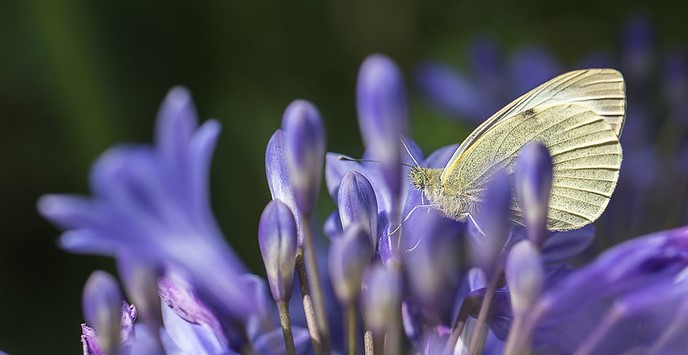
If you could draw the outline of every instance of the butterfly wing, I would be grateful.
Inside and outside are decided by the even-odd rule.
[[[567,72],[541,85],[513,101],[488,119],[471,133],[458,148],[447,164],[440,179],[445,180],[448,168],[454,165],[460,159],[462,154],[480,137],[502,121],[542,105],[548,105],[572,103],[585,107],[605,120],[613,129],[617,137],[620,136],[623,127],[625,114],[625,84],[622,76],[618,71],[611,69],[586,69]]]
[[[569,230],[579,228],[596,220],[604,210],[617,183],[622,157],[622,151],[616,129],[602,116],[583,105],[569,103],[539,106],[499,121],[475,140],[462,154],[460,160],[445,169],[446,177],[442,182],[446,192],[450,194],[461,194],[476,202],[482,201],[487,182],[497,169],[504,169],[512,173],[519,152],[528,142],[539,141],[547,147],[553,159],[553,182],[548,215],[547,227],[551,230]],[[523,224],[522,214],[514,198],[512,202],[513,217],[516,223]]]

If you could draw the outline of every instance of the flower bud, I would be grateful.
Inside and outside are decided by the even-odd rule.
[[[348,172],[342,179],[338,192],[337,200],[342,229],[345,229],[351,225],[357,223],[364,227],[371,238],[371,244],[376,251],[377,241],[378,207],[374,190],[371,184],[367,178],[358,172]]]
[[[320,187],[325,153],[325,136],[323,124],[318,111],[310,102],[303,100],[296,100],[287,107],[283,117],[282,128],[285,134],[285,151],[290,180],[293,187],[297,207],[303,214],[308,215],[312,213]]]
[[[517,314],[527,312],[537,300],[541,291],[544,279],[544,271],[540,255],[535,245],[529,240],[524,240],[514,245],[509,252],[505,267],[505,274],[511,297],[512,309]]]
[[[455,222],[437,214],[421,214],[422,219],[416,221],[408,230],[419,236],[419,240],[414,248],[406,253],[405,265],[409,283],[409,288],[413,296],[427,311],[432,312],[434,316],[442,317],[451,312],[456,290],[464,272],[459,262],[461,258],[460,245],[460,240],[457,236]]]
[[[83,310],[86,321],[97,333],[99,346],[105,354],[116,354],[121,341],[120,338],[122,311],[122,294],[118,284],[114,277],[103,271],[96,271],[91,274],[85,285],[83,295]]]
[[[407,98],[401,73],[399,69],[391,59],[384,55],[376,54],[368,57],[363,63],[359,72],[357,86],[357,108],[360,126],[364,142],[373,159],[381,161],[385,181],[393,196],[399,196],[403,180],[401,163],[402,152],[401,139],[408,129],[408,111]]]
[[[547,235],[546,225],[547,223],[547,214],[552,184],[552,159],[546,147],[540,143],[528,143],[521,151],[516,163],[515,174],[515,182],[518,199],[527,229],[528,237],[537,247],[541,246]]]
[[[365,274],[363,285],[362,305],[367,326],[376,334],[384,334],[388,326],[394,323],[401,309],[401,297],[402,289],[401,278],[397,269],[391,268],[387,268],[378,263],[370,267]]]
[[[266,270],[267,277],[273,297],[276,301],[288,301],[291,296],[297,246],[297,231],[294,217],[290,209],[283,203],[278,200],[273,200],[266,207],[261,216],[258,233],[259,244]]]
[[[473,238],[472,255],[475,265],[484,270],[486,275],[491,275],[494,269],[501,262],[501,255],[505,245],[508,236],[512,197],[510,181],[508,177],[504,171],[498,171],[492,176],[488,186],[484,203],[478,213],[476,220],[478,226],[486,235]],[[474,224],[469,221],[469,225]]]
[[[344,304],[349,304],[355,300],[361,288],[361,282],[364,272],[370,263],[373,256],[373,252],[368,233],[366,229],[359,224],[353,224],[344,230],[343,236],[333,242],[330,248],[329,263],[329,270],[331,279],[335,293],[339,299]]]

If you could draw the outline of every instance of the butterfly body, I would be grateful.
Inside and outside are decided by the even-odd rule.
[[[479,210],[490,178],[498,169],[512,173],[521,148],[531,141],[541,142],[550,152],[553,162],[553,181],[548,213],[548,230],[567,230],[579,228],[596,220],[605,209],[617,183],[622,157],[622,152],[619,137],[623,126],[625,99],[623,79],[617,71],[609,69],[592,69],[569,72],[551,80],[519,98],[498,112],[482,124],[463,142],[443,169],[415,168],[409,177],[416,188],[423,191],[428,200],[451,218],[462,221]],[[515,223],[523,225],[523,216],[515,196],[511,202],[512,218]]]
[[[424,193],[432,205],[436,206],[448,217],[462,222],[466,220],[468,214],[475,212],[475,204],[471,204],[471,198],[462,191],[448,191],[443,188],[440,178],[443,169],[435,169],[420,167],[412,167],[409,172],[409,178],[414,187]]]

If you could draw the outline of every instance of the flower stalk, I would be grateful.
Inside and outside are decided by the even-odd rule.
[[[282,328],[285,343],[285,347],[288,355],[295,355],[296,353],[293,336],[290,317],[289,314],[289,309],[288,302],[284,301],[278,301],[277,304],[279,315],[281,328]]]
[[[315,307],[311,293],[309,281],[304,259],[304,251],[303,247],[298,247],[295,265],[300,287],[305,317],[314,352],[317,355],[325,354],[323,347],[323,343],[316,316]]]

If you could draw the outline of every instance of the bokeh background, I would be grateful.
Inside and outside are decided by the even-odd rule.
[[[562,68],[577,66],[589,52],[615,52],[621,44],[623,28],[630,18],[642,16],[652,24],[658,48],[688,48],[685,10],[672,1],[656,1],[646,4],[626,1],[506,2],[411,1],[209,1],[61,0],[0,1],[0,348],[13,354],[80,354],[81,290],[88,275],[96,268],[114,270],[109,259],[67,254],[56,247],[57,230],[37,216],[35,204],[39,195],[50,192],[88,193],[88,170],[92,161],[108,147],[118,142],[150,142],[158,105],[170,87],[181,84],[191,89],[201,118],[216,117],[224,124],[213,166],[212,195],[216,215],[228,239],[252,270],[263,275],[256,238],[257,221],[269,195],[263,172],[265,143],[280,123],[282,111],[292,99],[307,98],[320,108],[328,131],[328,150],[358,156],[363,152],[357,127],[354,92],[358,67],[367,54],[381,51],[396,60],[407,76],[412,114],[412,136],[426,152],[460,141],[475,123],[450,119],[422,100],[412,78],[416,65],[426,59],[441,60],[464,72],[470,71],[467,52],[476,38],[490,36],[506,55],[525,46],[538,45],[556,57]],[[321,217],[334,207],[324,195],[320,204]]]

